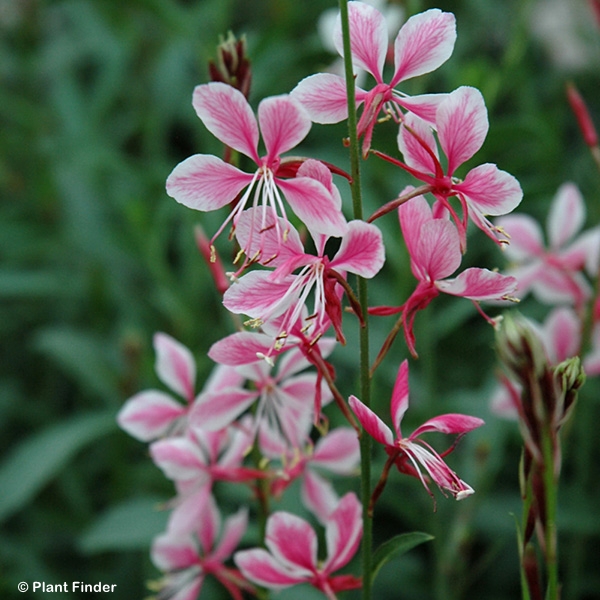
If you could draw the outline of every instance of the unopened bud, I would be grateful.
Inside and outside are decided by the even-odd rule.
[[[586,144],[591,148],[598,147],[598,136],[593,122],[585,102],[577,89],[573,83],[569,82],[567,85],[567,97],[572,110],[576,118]]]
[[[566,360],[555,367],[554,373],[559,382],[562,393],[562,401],[561,414],[557,415],[558,419],[558,427],[562,426],[571,416],[577,397],[579,390],[585,382],[586,376],[582,366],[580,357],[577,356]]]
[[[209,61],[209,72],[211,81],[223,82],[241,91],[244,96],[248,99],[251,82],[251,69],[249,60],[246,54],[246,40],[244,35],[239,40],[234,36],[232,32],[228,32],[227,38],[220,37],[220,42],[217,48],[217,57],[216,61]]]

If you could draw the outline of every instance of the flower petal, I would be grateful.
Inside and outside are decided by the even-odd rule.
[[[165,533],[156,537],[152,543],[151,554],[151,558],[154,565],[162,571],[167,572],[187,568],[197,563],[198,557],[198,550],[193,541],[192,536],[184,536],[174,535],[170,533]]]
[[[408,114],[402,124],[406,126],[400,126],[397,140],[399,149],[402,154],[407,165],[425,174],[436,174],[436,159],[438,159],[438,153],[437,144],[434,137],[432,129],[421,119]]]
[[[385,250],[381,232],[375,225],[357,220],[348,222],[348,231],[343,237],[340,247],[330,264],[333,269],[351,272],[365,278],[372,278],[379,272],[385,261]]]
[[[435,128],[437,112],[440,103],[446,99],[448,95],[447,93],[437,93],[435,94],[423,94],[410,97],[395,95],[393,101],[398,104],[430,125]]]
[[[451,275],[460,265],[462,257],[459,235],[454,224],[449,221],[441,219],[434,219],[421,225],[415,252],[411,258],[415,265],[412,272],[421,272],[426,273],[429,280],[436,281]]]
[[[473,87],[463,86],[451,92],[448,96],[439,106],[436,117],[438,136],[441,146],[448,159],[447,173],[452,175],[457,167],[473,156],[482,146],[488,131],[488,122],[487,111],[483,97],[480,91]]]
[[[408,407],[409,399],[408,363],[406,359],[400,365],[392,394],[391,403],[391,409],[392,423],[398,438],[402,438],[401,429],[401,423],[404,415]]]
[[[250,271],[238,279],[227,289],[223,297],[223,304],[230,312],[247,315],[251,317],[263,320],[283,313],[297,297],[297,292],[290,293],[290,288],[298,277],[294,275],[285,276],[275,282],[272,278],[270,271]]]
[[[323,566],[323,570],[328,573],[338,570],[347,564],[357,551],[362,535],[362,505],[354,493],[350,492],[343,496],[335,510],[331,514],[326,525],[327,558]]]
[[[432,211],[427,201],[424,196],[418,196],[403,204],[398,209],[398,215],[402,232],[410,257],[416,254],[422,226],[433,219]],[[416,264],[411,259],[411,265],[414,275],[420,280],[426,279],[427,273],[422,269],[422,265]],[[401,192],[400,196],[407,194],[414,190],[413,186],[408,186]]]
[[[549,244],[552,249],[558,250],[571,240],[581,229],[585,221],[586,213],[584,200],[577,186],[574,183],[568,182],[560,186],[552,202],[548,215],[547,225],[548,239]]]
[[[189,349],[169,335],[159,332],[154,335],[153,341],[156,354],[155,370],[160,380],[171,389],[189,401],[193,401],[196,375],[196,367],[194,358]]]
[[[544,252],[544,244],[542,231],[537,221],[528,215],[520,214],[506,216],[495,220],[495,224],[505,230],[507,235],[510,239],[510,244],[505,247],[505,252],[508,259],[514,261],[519,262],[529,261],[543,254]]]
[[[363,427],[376,441],[384,445],[391,446],[394,444],[394,437],[390,428],[370,409],[352,394],[349,398],[349,404]]]
[[[456,38],[456,29],[455,18],[452,13],[443,12],[438,9],[431,9],[413,16],[407,20],[400,30],[394,43],[395,73],[392,82],[393,86],[404,80],[433,71],[443,64],[452,54]]]
[[[448,434],[456,434],[465,433],[470,431],[485,424],[482,419],[462,414],[445,414],[430,419],[418,428],[408,437],[410,441],[421,435],[422,433],[435,431]]]
[[[265,543],[267,547],[278,561],[300,574],[309,577],[316,567],[317,563],[317,537],[311,526],[303,519],[293,514],[281,510],[272,514],[267,521]]]
[[[266,98],[260,102],[258,109],[258,118],[262,135],[268,154],[268,159],[274,160],[282,154],[298,145],[306,136],[311,129],[312,123],[308,113],[299,102],[288,95],[282,95]]]
[[[175,480],[184,480],[196,478],[203,472],[203,462],[199,450],[189,439],[182,437],[160,440],[151,444],[149,450],[152,460],[163,472],[167,478]]]
[[[337,200],[320,182],[308,177],[296,177],[298,178],[285,180],[277,179],[277,185],[283,192],[294,212],[312,233],[319,233],[334,237],[341,237],[347,230],[347,223],[340,208],[337,204]]]
[[[130,435],[138,440],[147,442],[155,439],[166,433],[175,420],[186,413],[185,407],[172,399],[169,395],[157,390],[147,390],[136,394],[127,400],[117,415],[117,421],[119,426]]]
[[[303,478],[301,491],[303,504],[324,524],[338,504],[339,498],[331,482],[327,479],[316,473],[311,470],[306,470]]]
[[[476,167],[468,172],[463,182],[454,186],[456,190],[465,195],[469,204],[473,205],[485,215],[497,216],[507,214],[516,208],[522,200],[523,194],[521,187],[516,178],[508,173],[497,168],[494,164],[487,163]]]
[[[209,350],[208,355],[214,361],[224,365],[235,366],[243,365],[258,361],[271,350],[274,342],[273,338],[265,334],[246,331],[242,331],[230,335],[214,343]],[[271,352],[274,357],[279,353],[276,349]]]
[[[351,474],[357,467],[360,456],[360,449],[358,439],[354,429],[346,427],[339,427],[332,430],[326,435],[320,438],[315,447],[312,458],[312,462],[320,467],[337,474]]]
[[[258,164],[259,160],[257,149],[259,137],[259,131],[257,122],[253,112],[242,92],[227,84],[220,82],[212,82],[196,86],[194,91],[192,104],[198,116],[212,134],[227,145],[251,158]]]
[[[190,208],[204,212],[216,210],[228,204],[235,199],[241,190],[252,182],[253,176],[245,173],[214,156],[197,154],[186,159],[177,165],[168,177],[166,184],[166,192],[178,202]]]
[[[363,2],[351,1],[348,5],[348,12],[352,60],[354,66],[365,70],[371,74],[378,83],[382,83],[382,74],[388,47],[388,36],[387,27],[384,17],[377,9]],[[338,16],[334,30],[334,44],[340,55],[344,56],[341,20]]]
[[[500,300],[514,295],[517,287],[517,280],[513,277],[494,272],[487,269],[473,267],[467,269],[462,272],[455,278],[436,282],[436,287],[441,291],[451,295],[464,297],[475,301]]]
[[[247,528],[248,522],[248,508],[241,508],[237,512],[226,519],[223,528],[221,539],[217,547],[213,553],[212,558],[217,561],[222,562],[232,555],[234,551],[238,546]]]
[[[216,431],[226,427],[230,424],[250,406],[257,399],[257,392],[248,390],[231,388],[212,393],[204,393],[199,395],[190,412],[189,419],[192,426],[201,428],[207,431]]]
[[[272,589],[280,589],[305,582],[307,579],[303,572],[295,569],[293,570],[287,568],[279,562],[265,550],[261,548],[239,551],[234,556],[234,561],[242,573],[246,578],[260,586]]]
[[[344,78],[334,74],[322,73],[310,76],[302,80],[291,92],[291,96],[303,105],[313,122],[321,124],[331,124],[341,122],[348,117],[346,84]]]
[[[557,364],[569,358],[577,355],[580,351],[581,337],[581,326],[580,321],[575,312],[571,307],[558,307],[551,312],[544,322],[542,333],[544,344],[548,357],[553,365]]]

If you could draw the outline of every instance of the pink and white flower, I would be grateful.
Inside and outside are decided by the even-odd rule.
[[[497,224],[507,231],[511,239],[511,243],[506,249],[506,256],[513,265],[508,270],[519,282],[519,294],[522,298],[531,291],[539,301],[550,304],[569,303],[580,307],[591,295],[591,288],[583,273],[587,271],[594,278],[598,272],[600,253],[600,228],[595,228],[578,235],[584,225],[586,213],[584,201],[578,188],[572,183],[564,183],[559,189],[552,202],[547,222],[547,245],[545,245],[543,232],[537,221],[527,215],[510,215],[497,220]]]
[[[242,573],[251,581],[265,588],[276,590],[284,589],[298,584],[307,583],[319,590],[330,600],[336,600],[336,593],[361,587],[361,579],[350,575],[332,575],[346,565],[357,551],[362,535],[362,506],[354,493],[347,493],[339,502],[336,508],[329,516],[326,523],[327,556],[322,564],[318,559],[317,548],[318,544],[317,535],[308,522],[298,516],[285,512],[272,513],[267,522],[265,544],[268,549],[258,548],[236,552],[234,561]]]
[[[467,268],[454,278],[448,278],[460,265],[462,258],[459,235],[453,223],[445,218],[434,218],[431,207],[423,196],[417,196],[398,208],[401,229],[409,252],[412,272],[418,281],[417,287],[405,303],[398,307],[378,307],[370,309],[371,314],[386,315],[401,312],[401,322],[404,329],[406,341],[411,354],[416,355],[413,325],[417,312],[424,309],[441,292],[470,299],[475,302],[490,300],[510,299],[516,288],[516,279],[482,268]]]
[[[252,271],[239,278],[224,294],[223,303],[230,312],[248,315],[254,319],[253,324],[259,326],[275,317],[282,316],[280,339],[299,320],[310,293],[314,290],[314,309],[304,324],[307,330],[321,331],[328,320],[332,323],[339,341],[344,342],[341,324],[342,312],[338,284],[346,291],[345,278],[347,271],[367,278],[373,277],[382,267],[386,257],[381,233],[376,226],[360,221],[349,221],[347,232],[342,236],[340,248],[331,260],[324,252],[328,237],[316,235],[317,255],[307,254],[296,230],[290,225],[286,241],[278,245],[275,237],[277,229],[274,219],[267,217],[262,240],[262,252],[253,245],[258,236],[252,234],[258,220],[250,209],[240,220],[237,234],[241,244],[246,244],[251,254],[257,256],[258,262],[274,267],[274,271]],[[293,274],[299,268],[299,273]]]
[[[177,165],[167,180],[167,193],[177,201],[191,208],[202,211],[212,211],[236,201],[233,210],[213,238],[217,236],[230,221],[235,228],[242,212],[249,205],[262,207],[262,219],[268,214],[283,217],[284,228],[277,233],[284,240],[289,223],[283,202],[284,195],[295,213],[311,231],[333,236],[340,236],[347,230],[339,196],[333,195],[318,181],[310,177],[299,176],[287,178],[286,161],[281,155],[297,146],[312,128],[309,116],[298,102],[286,95],[265,98],[260,104],[258,110],[258,122],[243,93],[219,81],[197,86],[194,91],[193,104],[197,114],[209,131],[229,147],[248,157],[256,163],[258,169],[253,173],[247,173],[215,156],[200,154],[193,155]],[[264,141],[267,153],[263,158],[257,153],[260,133]]]
[[[349,403],[367,433],[384,446],[389,457],[378,485],[374,490],[371,507],[382,492],[391,466],[395,464],[399,471],[418,478],[428,492],[433,497],[428,485],[429,478],[437,485],[442,492],[447,491],[459,501],[475,491],[457,476],[442,459],[454,449],[456,443],[440,455],[426,442],[419,437],[424,433],[433,432],[462,435],[484,424],[482,419],[461,414],[445,414],[428,420],[407,437],[403,437],[400,424],[409,405],[408,361],[404,360],[400,366],[391,399],[391,414],[394,431],[389,428],[374,412],[354,396],[350,396]]]
[[[141,441],[151,441],[165,435],[176,435],[184,431],[189,411],[195,400],[196,372],[196,365],[192,354],[188,348],[167,334],[158,332],[153,338],[156,355],[155,370],[160,380],[170,389],[188,404],[183,404],[173,399],[171,395],[159,390],[150,389],[137,393],[126,402],[117,415],[117,421],[120,427],[132,436]],[[217,391],[227,386],[235,385],[242,378],[232,368],[218,365],[205,385],[205,390]]]
[[[151,551],[151,558],[156,567],[166,574],[160,582],[159,598],[166,600],[196,600],[199,596],[206,576],[213,576],[227,589],[234,600],[243,600],[242,590],[253,591],[252,586],[235,569],[224,564],[237,548],[247,528],[248,514],[247,509],[241,509],[235,514],[227,518],[222,527],[220,513],[212,496],[203,508],[192,532],[184,534],[168,531],[154,539]],[[217,542],[217,536],[221,530],[221,538]]]
[[[459,230],[463,251],[466,245],[466,230],[468,217],[496,243],[507,242],[502,231],[487,220],[486,215],[504,215],[515,209],[522,200],[522,191],[518,182],[513,176],[490,163],[480,165],[470,170],[462,181],[455,176],[455,171],[480,149],[488,132],[488,118],[484,100],[480,91],[466,85],[453,91],[440,103],[435,116],[435,123],[440,147],[447,159],[446,169],[440,162],[438,147],[431,127],[420,119],[408,115],[400,128],[398,139],[399,148],[403,155],[405,163],[381,153],[377,155],[404,169],[420,180],[427,184],[440,206],[436,208],[436,217],[443,208],[451,213]],[[463,216],[459,218],[447,199],[454,196],[458,198],[462,206]]]
[[[354,67],[369,72],[375,79],[376,85],[369,91],[358,88],[356,92],[357,105],[365,104],[358,125],[359,136],[364,136],[363,153],[368,154],[374,127],[382,110],[399,122],[403,117],[403,111],[410,111],[429,122],[434,123],[436,108],[444,95],[432,94],[410,97],[395,89],[397,85],[411,78],[431,72],[443,64],[452,54],[456,37],[455,19],[453,14],[432,9],[409,18],[399,31],[394,43],[394,73],[389,83],[383,81],[383,69],[388,48],[388,32],[384,17],[377,9],[362,2],[350,1],[348,5],[352,59]],[[335,123],[347,119],[346,88],[344,78],[326,73],[311,76],[303,80],[292,92],[292,96],[298,99],[308,111],[312,120],[318,123]],[[334,35],[334,42],[339,54],[343,55],[341,21],[338,17]]]

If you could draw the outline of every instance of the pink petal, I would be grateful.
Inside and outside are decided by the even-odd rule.
[[[498,300],[514,295],[517,287],[517,281],[514,277],[508,276],[482,268],[468,268],[462,272],[455,278],[436,282],[436,287],[441,291],[451,295],[464,297],[475,301]]]
[[[443,64],[452,54],[456,38],[456,28],[454,14],[443,12],[438,9],[431,9],[413,16],[407,20],[400,30],[394,44],[395,72],[392,83],[393,86],[404,80],[433,71]]]
[[[154,539],[151,550],[151,558],[154,565],[162,571],[167,572],[186,568],[195,564],[198,559],[198,550],[193,541],[191,536],[178,536],[166,533],[158,536]]]
[[[309,115],[299,102],[288,95],[281,95],[267,98],[261,101],[258,108],[258,118],[262,135],[268,154],[268,159],[274,160],[284,153],[298,145],[306,136],[311,129],[312,123]]]
[[[356,220],[348,223],[348,232],[343,236],[340,248],[329,265],[334,269],[353,273],[365,278],[372,278],[379,272],[385,261],[385,250],[381,232],[375,225]]]
[[[552,267],[546,264],[540,267],[536,272],[536,278],[531,283],[532,290],[538,300],[545,303],[550,304],[571,303],[579,305],[586,300],[592,295],[592,288],[583,275],[579,273],[568,272],[563,269]]]
[[[404,126],[399,127],[398,142],[399,149],[402,154],[407,165],[425,174],[435,174],[437,170],[435,158],[438,159],[438,151],[436,142],[431,128],[424,121],[409,114],[404,121],[404,125],[410,127],[410,130]],[[427,148],[423,147],[423,142]]]
[[[510,239],[510,244],[505,248],[505,252],[508,259],[513,261],[520,262],[526,261],[541,255],[545,252],[542,231],[537,221],[528,215],[519,214],[506,216],[496,220],[495,224],[505,230]]]
[[[165,393],[155,390],[148,390],[139,393],[127,400],[117,415],[117,421],[120,427],[130,435],[141,441],[147,442],[157,438],[166,433],[176,419],[185,414],[186,409]]]
[[[226,519],[224,525],[221,540],[212,555],[212,559],[222,562],[232,555],[235,550],[238,546],[247,528],[248,522],[248,508],[241,508],[238,512]]]
[[[210,480],[206,480],[205,484],[198,487],[197,481],[191,480],[187,481],[197,488],[192,492],[186,491],[177,497],[176,504],[169,518],[168,525],[168,532],[174,535],[184,535],[193,533],[194,535],[211,492]],[[177,482],[179,487],[181,487],[181,482]]]
[[[394,444],[394,437],[391,430],[372,410],[367,407],[355,396],[351,395],[349,398],[349,404],[363,427],[376,441],[384,445],[391,446]]]
[[[190,402],[194,399],[195,390],[196,367],[194,358],[189,349],[167,334],[161,333],[156,333],[153,339],[156,356],[155,369],[158,376],[164,384]]]
[[[298,276],[290,275],[277,281],[273,280],[269,271],[257,271],[247,273],[234,282],[226,291],[223,297],[223,304],[230,312],[247,315],[253,318],[265,319],[282,314],[297,297],[297,292],[290,293],[290,288]]]
[[[391,413],[393,426],[399,439],[402,437],[401,430],[401,423],[404,415],[408,407],[409,401],[408,361],[405,359],[400,365],[392,394],[391,403]]]
[[[592,277],[596,277],[599,269],[600,255],[600,228],[596,227],[585,232],[580,235],[565,249],[560,252],[560,261],[567,269],[578,270],[585,268],[588,274]]]
[[[516,208],[521,202],[523,194],[520,184],[512,175],[499,169],[493,164],[487,163],[470,170],[463,182],[454,186],[456,190],[465,195],[469,204],[473,205],[485,215],[490,215],[494,216],[507,214]]]
[[[427,278],[432,281],[442,279],[452,274],[460,265],[462,258],[459,235],[453,222],[441,219],[434,219],[423,224],[420,229],[420,234],[415,251],[411,258],[415,265],[412,271],[427,273]]]
[[[326,528],[327,558],[323,566],[324,571],[330,573],[336,571],[347,564],[357,551],[362,535],[362,506],[355,494],[351,492],[342,497],[337,507],[329,517]]]
[[[579,319],[573,309],[569,307],[560,307],[553,310],[547,318],[543,327],[543,331],[544,345],[552,364],[557,364],[571,357],[575,356],[579,353],[581,341],[581,324]]]
[[[196,526],[196,531],[201,548],[204,555],[210,554],[214,546],[216,539],[221,527],[221,517],[213,495],[209,495],[204,502],[204,507],[200,519]]]
[[[446,99],[449,94],[443,93],[436,94],[423,94],[410,97],[395,95],[393,101],[401,106],[411,113],[423,120],[428,124],[435,128],[437,112],[440,103]]]
[[[433,220],[432,210],[424,196],[417,196],[399,207],[398,212],[401,230],[410,256],[415,255],[419,243],[421,227],[427,222]],[[416,277],[422,280],[426,278],[427,274],[421,270],[421,265],[418,265],[417,272],[413,271]],[[414,190],[413,186],[408,186],[401,191],[400,195],[406,194]]]
[[[253,428],[253,418],[249,415],[245,415],[233,426],[228,429],[226,438],[224,440],[225,450],[218,459],[218,465],[225,469],[234,469],[241,465],[252,444]]]
[[[253,177],[226,163],[214,156],[197,154],[190,157],[178,164],[169,176],[166,183],[166,192],[178,202],[190,208],[206,212],[216,210],[228,204],[235,199],[242,189],[251,183]]]
[[[319,182],[309,177],[297,177],[299,178],[285,180],[277,179],[277,185],[283,192],[294,212],[311,231],[334,237],[341,237],[347,230],[347,224],[335,197]]]
[[[184,480],[196,478],[203,472],[203,463],[198,449],[188,438],[178,437],[158,441],[151,444],[149,450],[152,460],[163,472],[167,478],[175,480]]]
[[[306,470],[303,477],[301,493],[304,505],[318,518],[321,523],[325,523],[338,504],[339,498],[331,482],[318,474],[310,470]]]
[[[302,104],[313,122],[321,124],[331,124],[341,122],[348,117],[346,84],[344,78],[337,75],[323,73],[310,76],[302,80],[291,93],[292,97]]]
[[[358,439],[354,429],[346,427],[339,427],[332,430],[317,442],[312,458],[312,462],[320,467],[337,474],[350,474],[357,468],[360,457],[360,449]]]
[[[243,384],[245,377],[240,374],[237,369],[226,365],[216,364],[205,383],[203,390],[205,392],[216,392],[223,389],[239,386]]]
[[[214,343],[209,350],[208,355],[212,360],[221,364],[232,366],[237,366],[251,363],[259,360],[271,350],[274,342],[273,338],[261,333],[248,332],[244,331],[232,334]],[[273,356],[277,355],[278,351],[273,351]]]
[[[246,578],[260,586],[272,589],[279,589],[305,582],[307,579],[302,571],[295,569],[289,569],[282,565],[265,550],[261,548],[239,551],[234,556],[234,560],[237,566]]]
[[[235,389],[227,389],[212,393],[204,393],[199,396],[193,406],[190,412],[189,419],[190,424],[208,431],[216,431],[226,427],[231,423],[248,408],[249,408],[256,399],[257,395],[255,391]]]
[[[481,147],[488,131],[487,109],[480,91],[472,87],[464,86],[453,91],[440,105],[437,112],[437,128],[440,144],[448,160],[447,173],[452,175],[457,167],[473,156]]]
[[[382,83],[382,74],[387,52],[388,42],[388,35],[386,22],[382,14],[372,6],[361,2],[351,1],[348,5],[348,12],[352,60],[354,66],[366,70],[376,79],[377,83]],[[340,17],[338,17],[334,31],[334,44],[340,55],[344,56],[343,41]]]
[[[562,247],[572,239],[581,229],[585,221],[586,213],[584,200],[579,190],[575,184],[568,182],[560,187],[551,205],[547,220],[548,241],[551,248],[556,250]]]
[[[236,237],[240,245],[249,257],[260,256],[259,263],[277,267],[300,256],[304,256],[304,248],[298,232],[292,225],[281,218],[275,219],[272,212],[263,210],[262,207],[255,207],[242,212],[236,226]],[[281,235],[283,231],[288,231],[286,236]],[[276,222],[279,227],[275,226]]]
[[[272,514],[267,521],[265,544],[277,560],[298,573],[308,577],[316,567],[317,561],[317,537],[311,526],[304,520],[288,512],[279,511]]]
[[[409,436],[409,440],[413,440],[423,433],[435,431],[448,434],[456,434],[465,433],[484,425],[484,421],[479,418],[461,414],[445,414],[428,420],[418,428]]]
[[[259,136],[258,124],[251,108],[243,94],[238,90],[227,84],[219,82],[212,82],[207,84],[198,85],[194,91],[192,104],[197,114],[209,131],[228,146],[252,158],[258,165],[259,161],[257,150]]]

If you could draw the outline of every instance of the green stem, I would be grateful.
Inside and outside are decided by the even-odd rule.
[[[339,0],[343,40],[346,87],[347,92],[349,146],[352,183],[351,187],[354,219],[363,220],[363,213],[360,168],[361,154],[357,131],[357,116],[355,96],[355,86],[351,51],[349,22],[347,0]],[[371,495],[371,461],[372,441],[370,436],[362,434],[360,439],[361,459],[361,498],[363,506],[363,536],[362,540],[363,600],[370,600],[372,584],[372,518],[369,513],[369,506]],[[368,408],[370,405],[370,395],[371,381],[369,369],[369,346],[367,284],[365,279],[358,277],[358,296],[365,322],[360,328],[360,376],[361,400]]]
[[[558,484],[555,472],[555,454],[551,431],[545,431],[543,438],[544,471],[543,477],[546,506],[545,545],[544,559],[545,557],[547,579],[546,600],[559,600],[558,569],[556,515],[557,517],[557,490]]]

